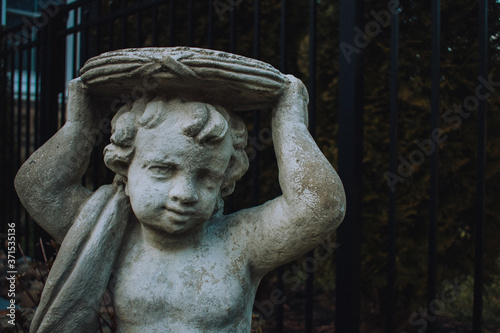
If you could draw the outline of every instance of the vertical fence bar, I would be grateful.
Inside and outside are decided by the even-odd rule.
[[[27,51],[27,67],[26,74],[27,78],[26,95],[26,112],[25,135],[25,154],[24,159],[26,160],[30,156],[31,150],[31,139],[32,135],[31,124],[31,95],[32,63],[32,48],[30,47]]]
[[[361,49],[359,54],[340,53],[339,58],[339,80],[338,87],[339,91],[338,142],[338,170],[345,188],[348,207],[344,221],[339,228],[337,234],[337,240],[340,244],[337,253],[336,284],[336,332],[347,333],[359,332],[360,327],[361,251],[362,205],[362,168],[363,126],[362,122],[363,110],[363,57],[364,51]],[[339,7],[339,36],[340,50],[347,45],[352,45],[355,37],[355,28],[363,27],[363,0],[340,0]]]
[[[234,8],[234,9],[230,11],[230,20],[229,27],[230,31],[229,40],[229,52],[234,53],[235,53],[236,47],[236,29],[235,25],[236,15],[236,8]]]
[[[193,0],[189,0],[188,3],[188,46],[193,46],[193,40],[194,42],[193,33],[193,12],[194,8],[193,4]]]
[[[477,131],[478,140],[477,145],[478,154],[477,169],[477,195],[476,200],[477,212],[475,232],[474,289],[473,310],[473,332],[478,333],[482,332],[483,287],[484,224],[485,177],[486,159],[486,139],[487,101],[482,98],[479,103]],[[487,0],[481,0],[479,3],[479,14],[478,12],[479,25],[478,29],[479,35],[479,77],[488,78],[488,7]]]
[[[12,131],[12,137],[10,142],[15,143],[14,129],[15,127],[15,104],[14,87],[15,65],[15,52],[11,52],[11,58],[10,65],[11,63],[10,72],[11,75],[10,78],[9,86],[10,90],[10,111],[11,115],[10,122],[10,127]]]
[[[17,52],[17,56],[18,60],[17,77],[18,80],[17,85],[17,106],[16,110],[17,114],[16,125],[16,148],[17,166],[20,167],[23,161],[22,148],[22,137],[23,105],[22,106],[23,99],[22,92],[23,88],[22,84],[23,76],[23,61],[24,49],[21,43]],[[27,234],[26,229],[26,219],[22,219],[24,218],[26,213],[24,209],[18,203],[17,216],[18,226],[20,226],[20,233],[19,242],[24,248],[24,244],[26,244],[26,238]]]
[[[88,57],[90,58],[100,54],[102,38],[102,24],[98,23],[91,23],[97,19],[101,16],[101,0],[97,0],[89,9],[89,14],[87,23],[90,24],[89,31],[89,53]],[[138,26],[138,35],[142,35],[142,24]],[[93,31],[95,31],[95,35],[93,35],[91,31]],[[142,15],[142,12],[139,12],[138,15]],[[95,37],[93,36],[98,36],[100,37]],[[92,30],[90,28],[94,28]]]
[[[6,23],[7,19],[6,17],[7,12],[6,10],[7,5],[7,1],[5,0],[1,0],[0,3],[0,26],[5,26],[7,22]]]
[[[76,18],[75,11],[71,11],[71,13],[68,9],[68,15],[66,21],[66,29],[72,28],[72,27],[76,26]],[[73,50],[73,46],[75,43],[74,38],[75,40],[75,35],[73,34],[67,34],[66,37],[66,42],[68,55],[71,55]],[[66,68],[66,79],[68,79],[73,78],[72,73],[72,67],[74,67],[72,62],[73,58],[74,57],[68,57],[65,62]]]
[[[18,91],[17,92],[17,117],[16,136],[17,164],[20,166],[22,162],[22,155],[21,151],[22,147],[22,124],[23,104],[22,106],[23,99],[22,92],[23,88],[22,84],[23,76],[23,57],[24,51],[21,46],[17,53],[18,59],[17,80],[18,78],[17,87]]]
[[[127,15],[124,15],[122,19],[122,29],[121,42],[121,46],[122,48],[126,48],[127,46],[127,25],[128,27],[127,20]],[[123,8],[126,8],[127,4],[128,1],[126,0],[124,1],[123,2]]]
[[[428,251],[427,302],[431,302],[436,296],[437,252],[437,218],[439,201],[438,190],[438,166],[439,148],[437,145],[430,157],[430,183],[429,206],[429,225],[428,236],[429,238]],[[440,80],[440,6],[440,0],[432,0],[432,16],[431,75],[432,79],[431,86],[431,117],[430,122],[431,126],[430,130],[431,136],[433,131],[439,127],[440,109],[439,110],[440,98],[440,90],[439,86]],[[435,332],[436,327],[435,322],[429,322],[428,329],[429,332]]]
[[[253,18],[254,34],[253,55],[254,59],[259,59],[260,57],[260,0],[254,0],[254,14]]]
[[[114,20],[109,20],[108,23],[108,50],[113,50],[114,34]],[[153,22],[155,22],[156,17],[153,13]],[[155,31],[153,31],[153,41],[155,37]],[[75,44],[73,45],[76,45],[76,39],[75,40]],[[75,38],[76,38],[76,34],[75,33]]]
[[[31,119],[31,91],[32,51],[32,46],[27,51],[27,58],[26,75],[27,79],[26,88],[26,97],[25,106],[26,110],[25,115],[26,115],[25,124],[25,151],[24,160],[27,160],[30,155],[31,151],[31,140],[32,136]],[[29,256],[33,256],[35,251],[34,242],[35,244],[34,238],[33,240],[34,232],[33,222],[30,218],[26,211],[25,216],[25,221],[27,233],[26,243],[26,247],[24,250]]]
[[[93,56],[100,54],[101,47],[101,43],[103,40],[102,35],[103,37],[103,31],[102,33],[103,26],[100,24],[97,25],[97,30],[96,35],[98,36],[95,40],[95,49],[92,55]],[[102,13],[102,9],[101,11],[102,5],[101,0],[97,0],[96,6],[98,7],[92,12],[97,13],[97,17],[100,17]],[[95,19],[94,15],[92,15],[92,19]],[[62,104],[63,106],[66,104]]]
[[[40,80],[41,64],[41,57],[40,52],[41,46],[37,46],[35,54],[36,54],[36,67],[35,71],[36,75],[35,84],[34,119],[34,150],[38,149],[41,145],[40,134],[40,115],[41,109],[40,104],[40,86],[41,78]],[[36,244],[42,235],[42,230],[40,226],[35,223],[34,226],[34,244],[36,249]],[[34,254],[39,253],[36,250]],[[34,255],[35,258],[39,257]],[[38,245],[41,246],[41,244]]]
[[[65,110],[66,100],[66,95],[64,90],[60,95],[60,100],[59,105],[60,103],[59,117],[60,119],[58,127],[60,128],[61,127],[65,124],[66,118]],[[66,77],[66,70],[64,74]]]
[[[18,60],[17,77],[17,106],[16,110],[17,114],[16,127],[16,148],[17,166],[20,167],[23,161],[23,156],[22,152],[23,144],[23,134],[22,136],[23,128],[23,83],[23,71],[24,63],[23,59],[24,53],[24,45],[20,44],[17,53]],[[18,230],[20,229],[19,237],[18,241],[22,248],[25,248],[28,240],[27,217],[27,213],[22,206],[18,202],[17,214]]]
[[[280,23],[280,70],[283,74],[287,72],[287,55],[286,51],[287,31],[286,27],[287,23],[286,21],[287,15],[287,4],[286,0],[281,0]]]
[[[100,25],[92,25],[92,21],[100,15],[99,3],[94,1],[88,4],[82,6],[82,10],[83,14],[82,20],[87,26],[82,29],[81,38],[81,42],[83,45],[81,49],[83,56],[79,67],[81,68],[88,59],[98,54],[99,44],[101,39],[100,30]],[[94,30],[96,35],[100,36],[96,39],[93,35]]]
[[[169,41],[169,45],[171,46],[175,46],[175,32],[176,34],[175,27],[175,0],[170,0],[169,9],[169,34],[170,32]]]
[[[142,11],[139,11],[137,14],[137,22],[136,39],[136,43],[137,47],[142,47],[143,45],[143,35],[142,28],[143,16]]]
[[[41,145],[40,140],[40,86],[40,75],[41,67],[40,63],[41,59],[40,52],[40,45],[36,49],[36,67],[35,71],[36,75],[35,84],[35,108],[34,113],[35,111],[34,120],[34,150],[38,149]]]
[[[208,48],[213,50],[214,46],[214,36],[213,17],[214,17],[213,12],[214,8],[213,4],[213,0],[208,0]]]
[[[308,116],[309,120],[309,131],[314,139],[316,135],[316,30],[317,0],[309,0],[309,69],[308,67],[309,74],[308,90],[309,94],[309,112]],[[308,276],[306,282],[306,296],[305,319],[305,333],[313,333],[314,300],[314,272],[311,272]],[[310,251],[307,257],[314,257],[314,251]]]
[[[158,46],[158,4],[153,7],[152,12],[152,46]]]
[[[399,11],[391,14],[390,75],[390,172],[396,175],[397,165],[397,149],[398,127],[398,79],[399,57]],[[391,187],[389,193],[388,228],[388,253],[387,278],[386,333],[394,333],[395,288],[396,260],[396,187]]]
[[[81,33],[75,31],[73,35],[73,55],[72,62],[73,60],[72,73],[72,77],[75,77],[78,72],[79,68],[79,56],[78,58],[79,52],[79,44],[81,36]],[[80,22],[80,9],[75,9],[74,12],[75,19],[74,20],[75,24],[73,25],[77,26]]]
[[[90,26],[87,26],[81,30],[80,35],[80,62],[77,69],[76,74],[78,71],[90,57]],[[88,23],[90,20],[90,15],[89,8],[86,9],[82,8],[82,23]],[[126,38],[126,34],[122,37]],[[124,27],[121,28],[124,29]]]

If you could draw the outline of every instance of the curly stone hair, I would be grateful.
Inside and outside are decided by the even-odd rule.
[[[240,179],[247,170],[249,165],[248,156],[244,150],[246,146],[248,133],[245,125],[239,117],[220,106],[200,102],[188,101],[181,99],[168,99],[161,96],[150,101],[146,98],[136,100],[131,107],[127,104],[121,107],[112,120],[112,130],[111,143],[104,149],[104,160],[106,165],[126,182],[128,167],[135,153],[135,138],[139,128],[151,129],[156,127],[168,119],[169,111],[182,105],[182,108],[191,114],[190,122],[180,124],[180,128],[183,134],[194,139],[201,144],[214,144],[222,141],[227,135],[231,137],[234,149],[228,166],[225,172],[221,189],[221,198],[230,194],[234,191],[236,181]]]

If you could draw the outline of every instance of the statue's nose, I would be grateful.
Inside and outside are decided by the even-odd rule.
[[[172,185],[169,192],[169,198],[173,201],[180,202],[184,204],[196,204],[199,199],[194,182],[190,178],[186,177],[179,176],[172,180]]]

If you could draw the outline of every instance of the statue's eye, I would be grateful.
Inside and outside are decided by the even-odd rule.
[[[158,166],[159,165],[155,165],[148,168],[148,172],[154,177],[159,178],[170,178],[173,174],[175,172],[175,168],[172,166],[168,165],[164,165]]]

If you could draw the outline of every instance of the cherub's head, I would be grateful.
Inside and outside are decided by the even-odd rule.
[[[248,169],[248,158],[244,150],[247,140],[246,127],[240,119],[219,106],[198,102],[185,101],[180,99],[169,100],[163,97],[158,97],[150,101],[143,99],[136,101],[131,108],[126,105],[121,108],[112,120],[112,132],[111,143],[106,147],[104,155],[106,165],[124,179],[133,211],[140,222],[151,227],[171,233],[181,233],[205,222],[223,207],[222,197],[231,194],[234,190],[235,183]]]

